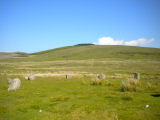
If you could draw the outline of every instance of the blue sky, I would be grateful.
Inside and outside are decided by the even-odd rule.
[[[153,47],[160,48],[160,0],[0,0],[0,51],[15,52],[13,51],[34,52],[60,47],[73,45],[81,43],[109,44],[136,45],[140,46]]]

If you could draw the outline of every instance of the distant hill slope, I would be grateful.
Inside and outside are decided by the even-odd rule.
[[[3,59],[11,58],[17,56],[21,56],[22,55],[23,56],[27,54],[23,52],[0,52],[0,60]]]
[[[61,60],[77,60],[96,59],[103,59],[110,58],[129,59],[149,59],[160,60],[160,49],[158,48],[137,47],[133,46],[112,45],[77,45],[73,46],[70,46],[44,51],[39,52],[28,55],[28,57],[24,57],[16,58],[23,61],[27,60],[39,61],[44,61]],[[16,59],[15,57],[14,59]]]

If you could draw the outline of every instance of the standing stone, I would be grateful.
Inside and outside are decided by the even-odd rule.
[[[134,73],[134,79],[139,80],[140,78],[140,74],[138,73]]]
[[[103,74],[99,74],[98,77],[100,79],[105,79],[105,75]]]
[[[66,75],[66,79],[69,79],[69,75]]]
[[[28,80],[35,80],[35,75],[34,74],[30,74],[28,77]]]
[[[14,78],[16,79],[13,79],[9,86],[8,91],[15,90],[19,88],[21,83],[20,79],[18,78]]]

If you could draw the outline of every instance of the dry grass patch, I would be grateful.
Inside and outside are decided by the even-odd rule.
[[[128,91],[137,91],[140,85],[140,84],[139,80],[130,79],[128,80],[122,81],[122,88],[121,89],[123,92]]]
[[[91,81],[91,85],[101,85],[102,83],[102,81],[98,79],[93,80]]]
[[[153,89],[155,88],[155,84],[154,86],[151,82],[147,82],[146,87],[146,88]]]

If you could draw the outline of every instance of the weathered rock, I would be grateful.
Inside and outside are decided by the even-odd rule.
[[[28,77],[28,80],[35,80],[35,75],[34,74],[30,74]]]
[[[66,79],[69,79],[69,75],[66,75]]]
[[[35,80],[35,75],[34,74],[30,74],[30,75],[25,77],[26,80]]]
[[[8,91],[15,90],[19,88],[21,83],[20,79],[19,78],[15,78],[15,80],[14,78],[9,86]]]
[[[105,75],[103,74],[99,74],[98,77],[100,79],[105,79]]]
[[[140,74],[138,73],[134,73],[134,79],[139,80],[140,78]]]
[[[26,77],[25,75],[25,79],[28,80],[29,80],[27,75]]]
[[[7,82],[10,84],[12,81],[12,79],[11,78],[7,78]]]

